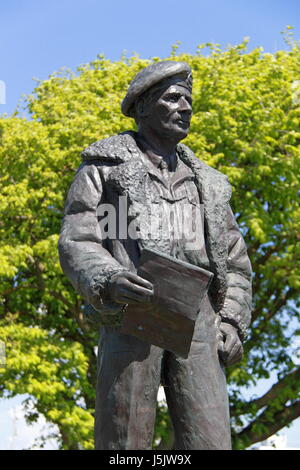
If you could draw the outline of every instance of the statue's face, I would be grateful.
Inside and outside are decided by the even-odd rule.
[[[156,100],[151,105],[148,116],[147,123],[155,132],[166,137],[178,139],[178,141],[186,137],[189,130],[192,113],[192,99],[190,91],[185,87],[178,84],[173,84],[160,94]]]

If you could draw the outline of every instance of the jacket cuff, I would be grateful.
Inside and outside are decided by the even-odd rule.
[[[102,312],[103,314],[112,316],[121,311],[122,305],[111,300],[108,294],[108,285],[110,280],[113,275],[119,273],[123,272],[127,272],[130,270],[121,266],[119,267],[115,266],[107,267],[106,265],[105,270],[100,271],[91,279],[89,289],[89,297],[87,300],[90,305],[97,311]]]
[[[240,315],[235,312],[226,309],[222,309],[219,313],[222,322],[230,324],[234,327],[235,327],[238,333],[241,342],[245,342],[247,340],[248,334],[248,329],[246,323],[242,320]]]
[[[83,311],[85,319],[94,327],[98,328],[104,326],[116,327],[120,327],[122,323],[124,313],[127,307],[127,304],[123,305],[113,302],[109,303],[106,303],[101,311],[97,310],[90,304],[85,306]]]

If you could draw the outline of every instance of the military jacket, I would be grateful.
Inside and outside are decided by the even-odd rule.
[[[135,133],[126,132],[94,143],[82,153],[83,163],[78,170],[67,197],[65,212],[59,243],[59,250],[62,268],[75,288],[92,308],[87,310],[88,314],[98,319],[100,324],[120,324],[122,316],[121,306],[110,299],[107,290],[109,279],[113,274],[127,270],[137,272],[141,250],[145,247],[153,248],[185,261],[210,270],[215,275],[209,291],[209,297],[217,315],[237,328],[241,339],[245,338],[251,312],[251,266],[243,239],[230,208],[231,187],[226,176],[197,159],[191,150],[183,144],[177,144],[177,166],[174,172],[169,172],[169,180],[165,181],[159,168],[145,157],[138,146]],[[192,211],[190,221],[198,217],[201,222],[197,227],[199,237],[190,249],[190,240],[178,235],[178,210],[184,206]],[[149,227],[152,214],[162,213],[161,219],[154,216],[154,222],[160,220],[159,227],[167,219],[166,214],[171,208],[173,213],[171,228],[168,236],[164,236],[164,230],[158,230],[153,237],[153,224]],[[117,223],[109,237],[104,234],[105,208],[113,208]],[[120,214],[126,214],[125,225]]]

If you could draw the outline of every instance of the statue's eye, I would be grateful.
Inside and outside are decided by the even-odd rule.
[[[167,101],[173,102],[177,102],[179,100],[180,96],[179,94],[171,94],[173,95],[169,95],[166,97]]]

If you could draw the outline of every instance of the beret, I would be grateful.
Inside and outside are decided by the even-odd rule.
[[[191,74],[191,69],[188,63],[168,60],[166,61],[157,62],[145,68],[137,74],[130,84],[126,95],[121,105],[122,113],[126,116],[132,116],[132,106],[135,102],[137,98],[150,88],[166,78],[169,78],[175,75],[184,75],[187,80]]]

